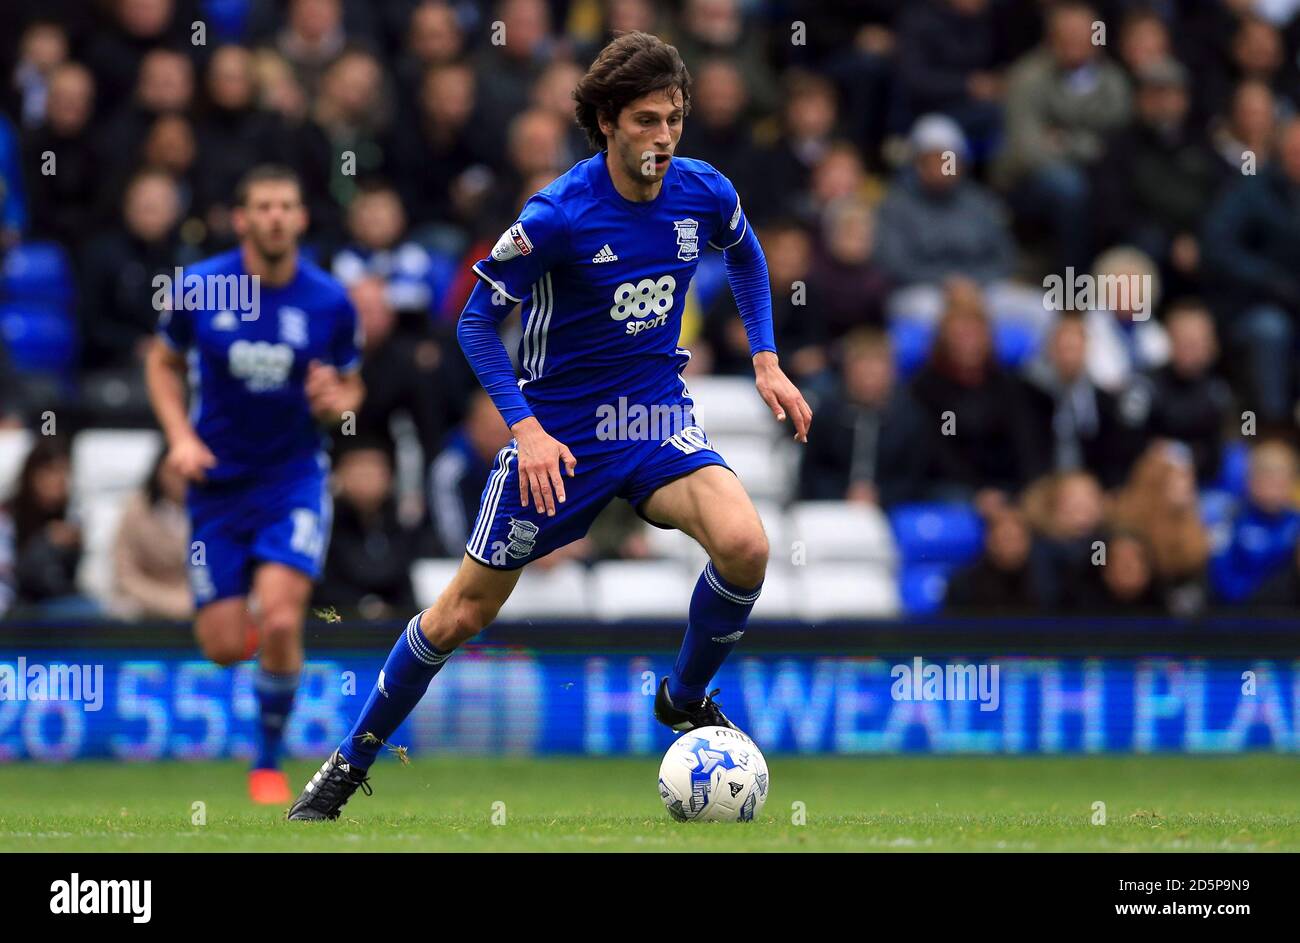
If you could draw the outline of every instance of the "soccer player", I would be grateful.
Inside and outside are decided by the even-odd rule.
[[[680,374],[690,355],[677,346],[682,305],[704,244],[723,250],[728,278],[748,334],[759,393],[779,420],[791,418],[797,440],[805,442],[812,412],[778,364],[773,339],[770,290],[765,260],[730,181],[704,162],[673,157],[690,101],[690,76],[675,48],[646,33],[622,34],[604,49],[574,92],[578,120],[597,152],[528,200],[519,218],[474,268],[479,280],[458,323],[458,340],[515,437],[497,456],[458,572],[433,605],[413,618],[397,642],[349,735],[321,767],[288,812],[290,820],[335,819],[358,786],[370,791],[366,772],[387,740],[419,701],[451,653],[493,620],[527,563],[583,536],[598,512],[614,498],[626,499],[653,525],[682,530],[700,543],[710,556],[690,599],[686,634],[672,673],[661,681],[654,703],[655,717],[676,731],[729,722],[705,689],[742,634],[764,578],[768,547],[761,521],[744,488],[690,417],[691,399]],[[496,329],[512,306],[521,301],[526,309],[517,376]],[[624,416],[685,417],[679,423],[608,423],[612,411]]]
[[[253,802],[283,805],[293,796],[277,760],[303,662],[302,627],[313,581],[319,576],[329,535],[331,512],[321,423],[337,423],[345,412],[358,409],[363,396],[356,314],[341,284],[298,254],[297,243],[307,221],[299,180],[286,168],[263,166],[250,171],[241,182],[232,216],[240,247],[185,269],[179,305],[163,306],[157,336],[146,359],[146,377],[153,407],[168,444],[166,462],[190,482],[187,499],[191,528],[190,583],[196,602],[195,635],[206,658],[226,667],[260,653],[254,689],[259,712],[257,747],[248,782]],[[192,406],[187,408],[187,374],[192,384]]]

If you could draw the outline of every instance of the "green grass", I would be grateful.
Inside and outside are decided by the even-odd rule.
[[[202,851],[795,850],[1300,851],[1300,758],[1264,754],[1229,757],[913,757],[835,758],[771,757],[772,789],[759,821],[749,824],[680,824],[670,820],[656,796],[656,759],[422,759],[404,768],[386,759],[376,770],[374,797],[356,796],[337,823],[285,823],[282,810],[254,807],[244,798],[244,769],[235,763],[129,765],[85,763],[66,766],[0,765],[0,851]],[[289,771],[295,788],[307,779],[313,767],[295,763]],[[1092,803],[1106,802],[1107,825],[1091,825]],[[206,804],[207,824],[191,825],[193,802]],[[492,825],[493,803],[505,802],[506,824]],[[806,806],[806,825],[791,824],[794,802]]]

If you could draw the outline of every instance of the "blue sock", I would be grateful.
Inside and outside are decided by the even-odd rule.
[[[383,745],[379,741],[387,741],[421,700],[431,681],[451,653],[441,651],[428,642],[419,628],[421,612],[410,621],[388,657],[376,685],[347,737],[339,747],[342,756],[352,765],[367,770],[373,763]]]
[[[668,680],[668,696],[678,706],[700,701],[705,697],[706,688],[743,634],[750,613],[761,592],[761,585],[746,589],[730,583],[718,574],[710,560],[698,580],[691,599],[687,629],[678,657]]]
[[[253,765],[253,769],[277,769],[284,729],[293,705],[300,678],[300,672],[283,674],[271,672],[259,666],[253,682],[254,691],[259,709],[259,721],[256,754]]]

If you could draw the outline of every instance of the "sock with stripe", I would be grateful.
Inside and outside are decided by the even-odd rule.
[[[420,629],[421,612],[410,621],[388,657],[377,682],[348,736],[339,747],[341,754],[350,764],[364,770],[371,766],[383,746],[380,741],[386,742],[421,700],[432,680],[451,653],[439,650],[426,639]]]
[[[256,752],[253,764],[253,769],[277,769],[285,725],[291,712],[299,682],[300,672],[275,673],[259,666],[254,679],[253,686],[259,712]]]
[[[668,693],[674,704],[679,706],[701,701],[705,696],[707,686],[742,636],[751,611],[761,592],[761,585],[751,588],[738,587],[723,578],[709,561],[698,580],[691,599],[687,629],[678,657],[668,680]]]

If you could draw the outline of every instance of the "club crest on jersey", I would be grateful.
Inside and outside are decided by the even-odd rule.
[[[506,551],[509,556],[517,558],[524,558],[532,553],[539,529],[538,525],[528,521],[522,521],[512,518],[510,520],[511,526],[507,536],[508,544]]]
[[[309,338],[308,334],[307,315],[303,310],[295,307],[281,307],[278,312],[280,341],[294,348],[303,348],[307,346]]]
[[[698,221],[688,218],[673,222],[678,246],[678,258],[683,261],[694,261],[698,256]]]
[[[496,261],[503,262],[516,257],[530,254],[534,248],[521,223],[517,222],[508,229],[498,240],[491,253],[491,257]]]

